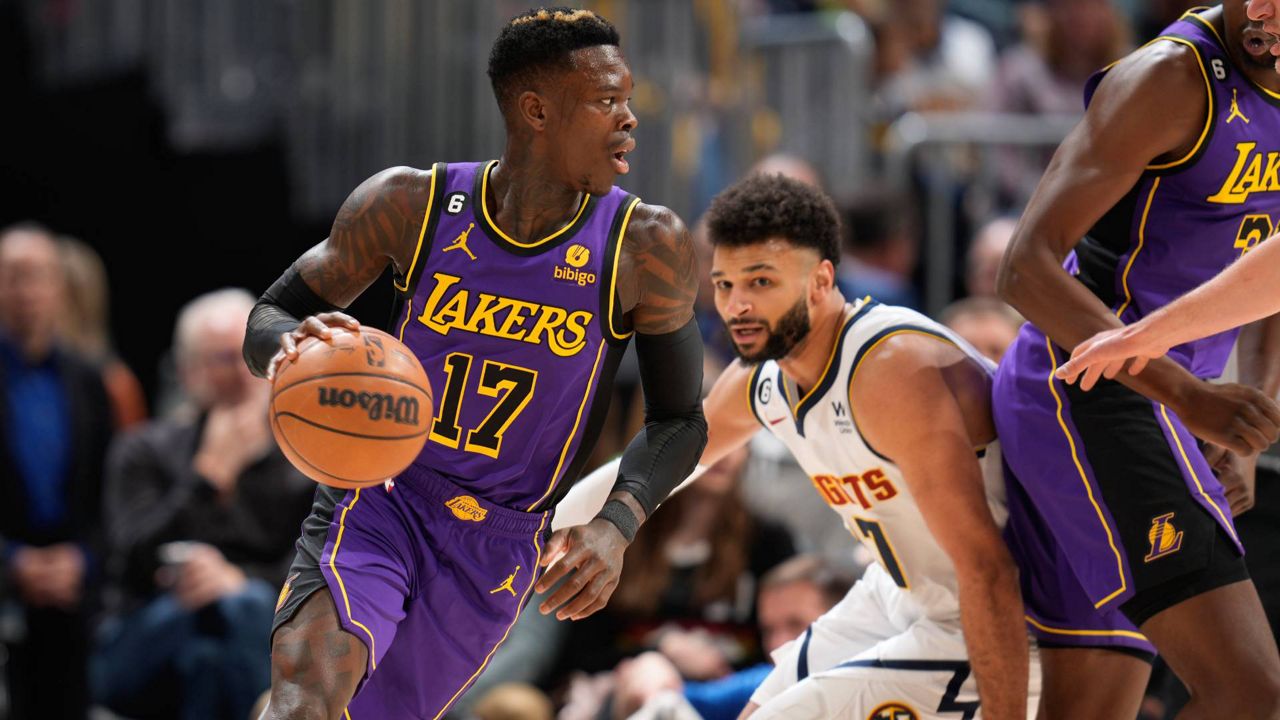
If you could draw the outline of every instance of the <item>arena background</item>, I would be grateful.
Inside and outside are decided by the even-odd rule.
[[[300,253],[323,238],[343,197],[363,179],[385,167],[498,157],[502,126],[484,70],[489,48],[502,22],[536,3],[507,0],[0,0],[0,226],[30,219],[85,242],[101,254],[108,275],[113,348],[140,380],[152,410],[162,411],[173,373],[168,351],[177,312],[193,296],[229,285],[260,293]],[[853,287],[883,287],[936,317],[955,299],[990,294],[973,284],[982,272],[984,231],[997,256],[1052,150],[1079,117],[1084,76],[1073,42],[1095,69],[1139,45],[1195,2],[1164,0],[602,0],[572,4],[597,11],[617,25],[635,80],[638,150],[621,185],[648,201],[672,207],[693,226],[715,194],[763,160],[789,171],[806,162],[842,209],[848,230],[845,267]],[[818,509],[775,519],[803,530],[793,544],[852,571],[847,539],[800,481],[784,491],[758,480],[746,481],[747,504],[758,510],[793,499]],[[391,305],[390,283],[380,281],[351,308],[362,321],[382,326]],[[775,448],[759,447],[750,464],[757,476],[793,472]],[[913,31],[936,21],[942,40],[934,49],[913,49]]]

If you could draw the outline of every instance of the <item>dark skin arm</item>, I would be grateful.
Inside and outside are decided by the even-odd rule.
[[[1060,146],[1024,214],[1002,264],[998,284],[999,294],[1061,347],[1070,349],[1098,332],[1122,326],[1120,320],[1082,284],[1070,277],[1060,266],[1064,258],[1108,208],[1116,204],[1134,186],[1148,164],[1178,161],[1192,150],[1203,129],[1207,106],[1204,79],[1193,51],[1181,45],[1163,41],[1131,55],[1111,70],[1099,87],[1083,120]],[[1167,357],[1153,361],[1141,375],[1116,377],[1126,386],[1173,409],[1196,436],[1240,452],[1260,449],[1274,440],[1275,424],[1267,417],[1272,403],[1255,389],[1236,385],[1213,386],[1199,380]]]
[[[691,320],[697,289],[696,261],[692,239],[684,223],[666,207],[639,204],[634,211],[623,242],[619,264],[618,295],[635,331],[640,334],[655,335],[675,332]],[[562,529],[553,534],[544,551],[542,564],[548,568],[536,585],[537,592],[545,592],[566,576],[568,580],[539,606],[543,614],[555,611],[559,619],[582,619],[604,607],[618,583],[627,541],[611,522],[597,518],[586,524]],[[643,507],[629,492],[615,491],[608,496],[627,505],[641,524],[647,519]]]
[[[350,194],[338,212],[328,238],[309,250],[298,260],[297,267],[308,287],[329,304],[345,308],[376,280],[390,264],[399,273],[407,272],[417,243],[418,235],[429,199],[431,172],[405,167],[393,167],[370,177]],[[273,371],[283,359],[296,360],[298,343],[311,335],[328,341],[331,325],[359,329],[358,321],[344,313],[332,312],[306,317],[294,331],[281,335],[279,353],[270,365]]]
[[[1238,377],[1242,384],[1256,388],[1270,399],[1280,396],[1280,314],[1246,325],[1240,334],[1237,347]],[[1252,508],[1255,502],[1257,453],[1240,454],[1210,443],[1205,450],[1205,456],[1222,483],[1233,514],[1237,516]]]

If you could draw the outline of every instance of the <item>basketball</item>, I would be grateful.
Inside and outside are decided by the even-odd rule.
[[[270,415],[272,431],[283,454],[304,474],[323,484],[341,488],[357,488],[380,483],[403,471],[419,454],[427,438],[433,412],[432,394],[425,372],[415,355],[392,335],[366,326],[354,333],[335,326],[331,344],[313,337],[300,342],[298,359],[283,364],[273,382]]]

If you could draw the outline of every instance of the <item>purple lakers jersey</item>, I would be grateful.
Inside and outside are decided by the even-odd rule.
[[[1230,62],[1218,29],[1196,12],[1188,12],[1153,42],[1176,42],[1195,51],[1208,95],[1207,118],[1193,148],[1183,157],[1148,166],[1134,188],[1096,224],[1064,264],[1128,325],[1207,281],[1272,233],[1280,219],[1280,96],[1254,83]],[[1233,330],[1172,348],[1170,356],[1200,378],[1215,377],[1221,373],[1237,334]],[[1107,70],[1094,75],[1086,89],[1086,104]]]
[[[545,237],[529,241],[514,239],[497,227],[486,199],[489,177],[498,161],[437,165],[433,169],[431,198],[409,272],[395,280],[401,303],[391,330],[421,359],[434,392],[435,420],[426,445],[414,464],[440,474],[491,503],[520,510],[539,510],[552,505],[566,477],[576,477],[590,450],[607,405],[613,373],[628,339],[616,295],[616,273],[621,242],[638,199],[617,188],[600,197],[587,195],[568,224]],[[475,511],[461,506],[455,512]]]

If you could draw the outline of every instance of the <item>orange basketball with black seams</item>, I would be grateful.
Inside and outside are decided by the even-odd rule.
[[[426,375],[416,356],[392,335],[364,326],[357,332],[332,327],[333,343],[310,337],[299,344],[299,358],[282,365],[273,382],[270,415],[272,429],[281,451],[301,472],[321,483],[342,488],[355,488],[378,484],[400,473],[418,456],[428,436],[433,414],[433,395]]]

